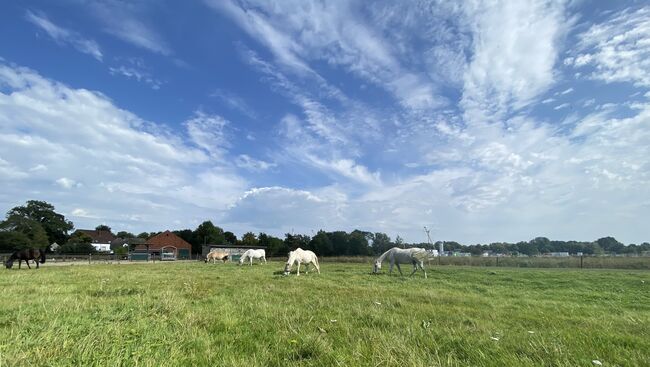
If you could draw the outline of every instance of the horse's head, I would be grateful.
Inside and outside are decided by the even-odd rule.
[[[13,259],[10,259],[6,261],[5,265],[7,269],[11,269],[13,265]]]
[[[373,268],[373,273],[379,273],[379,272],[381,269],[381,262],[379,261],[375,261]]]
[[[284,275],[289,275],[290,273],[292,264],[289,262],[288,261],[285,265],[284,271]]]

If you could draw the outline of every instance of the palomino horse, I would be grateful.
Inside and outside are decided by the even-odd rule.
[[[45,249],[32,249],[25,249],[14,252],[7,261],[5,265],[7,269],[11,269],[15,260],[18,259],[19,261],[19,270],[21,267],[21,262],[24,260],[30,270],[29,260],[34,260],[36,264],[37,270],[39,267],[39,263],[45,263],[46,259]]]
[[[225,252],[215,251],[217,250],[211,250],[206,256],[205,262],[207,263],[208,261],[212,260],[213,264],[216,263],[216,260],[219,260],[224,262],[224,264],[229,257],[229,254]]]
[[[410,276],[411,276],[417,271],[418,267],[424,272],[425,279],[428,277],[422,263],[429,257],[429,253],[424,248],[414,248],[402,249],[397,247],[393,247],[377,258],[374,264],[373,273],[377,273],[380,271],[382,262],[387,259],[390,263],[390,272],[392,275],[393,267],[396,264],[401,276],[403,274],[400,267],[400,264],[407,264],[409,263],[413,265],[413,270]]]
[[[241,257],[239,261],[239,265],[243,265],[244,261],[249,260],[249,263],[251,267],[253,263],[253,259],[259,259],[262,264],[262,260],[266,265],[265,250],[263,249],[250,249],[246,251],[245,251]]]
[[[284,275],[288,275],[289,274],[294,263],[298,262],[297,269],[297,276],[299,276],[300,264],[304,263],[306,268],[306,273],[308,273],[309,264],[312,264],[317,270],[320,275],[320,269],[317,257],[314,252],[307,250],[302,250],[301,248],[297,248],[296,250],[289,252],[289,258],[285,266]]]

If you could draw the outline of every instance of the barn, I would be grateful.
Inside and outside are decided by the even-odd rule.
[[[246,251],[250,249],[262,249],[266,250],[266,247],[260,246],[233,245],[228,244],[224,245],[207,244],[202,247],[202,254],[204,258],[213,249],[225,252],[229,254],[229,261],[238,261],[242,254]]]
[[[145,244],[138,245],[135,250],[135,254],[149,254],[149,257],[162,260],[190,259],[191,249],[191,244],[187,242],[175,234],[170,231],[165,231],[146,240]]]

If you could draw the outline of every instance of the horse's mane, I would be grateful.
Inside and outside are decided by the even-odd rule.
[[[394,248],[392,248],[386,251],[376,259],[377,260],[375,261],[380,263],[384,261],[384,260],[388,255]]]

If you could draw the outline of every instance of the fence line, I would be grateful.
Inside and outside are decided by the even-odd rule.
[[[556,257],[508,257],[504,256],[494,257],[470,256],[455,257],[451,256],[447,257],[431,258],[427,263],[428,266],[467,266],[490,267],[525,268],[573,268],[596,269],[641,269],[650,270],[650,256],[627,257],[623,256],[578,256]],[[157,262],[162,261],[157,257],[153,257],[148,260],[144,259],[132,260],[129,255],[106,254],[47,254],[47,262],[60,263],[76,263],[83,262],[99,264],[104,263],[137,262]],[[371,264],[376,257],[365,256],[338,256],[334,257],[320,257],[320,263],[364,263]],[[286,261],[287,257],[270,257],[268,261]],[[204,258],[199,254],[192,254],[189,260],[201,260]],[[4,263],[11,254],[5,253],[0,255],[0,260]]]

